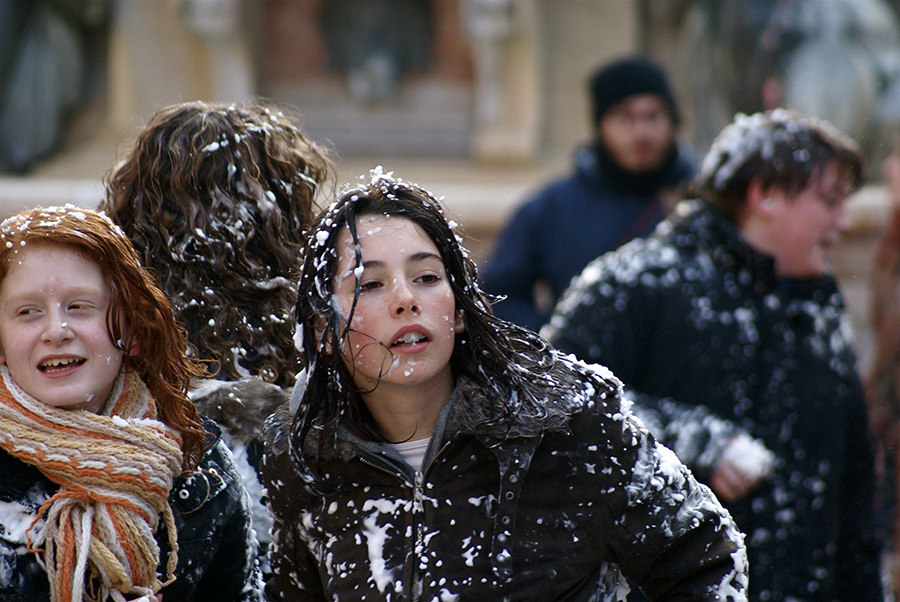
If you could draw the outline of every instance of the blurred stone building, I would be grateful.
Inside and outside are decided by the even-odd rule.
[[[573,148],[588,138],[590,125],[585,80],[593,68],[614,57],[635,52],[650,53],[668,68],[685,111],[685,132],[702,156],[710,134],[729,121],[732,112],[749,108],[729,104],[726,93],[748,74],[710,61],[730,43],[742,43],[732,54],[764,42],[724,36],[716,20],[730,0],[1,0],[0,21],[0,110],[15,112],[6,127],[23,129],[30,107],[21,95],[10,101],[9,75],[19,60],[26,93],[56,94],[57,122],[36,121],[56,128],[51,149],[0,176],[0,217],[31,205],[69,202],[95,206],[101,192],[100,178],[155,110],[168,104],[196,99],[227,102],[263,97],[290,108],[311,138],[334,146],[342,183],[352,180],[377,164],[444,197],[449,210],[463,226],[476,260],[483,259],[510,211],[550,176],[566,171]],[[861,355],[866,356],[867,271],[872,238],[879,230],[885,212],[878,187],[866,189],[852,204],[855,227],[835,259],[861,338]],[[900,0],[817,0],[816,5],[854,2],[897,19]],[[768,0],[734,0],[767,23],[765,13],[790,2]],[[41,84],[35,64],[71,84],[68,88]],[[900,46],[893,74],[889,46],[880,83],[900,74]],[[24,35],[35,22],[37,43],[22,51]],[[0,142],[20,148],[0,124]]]
[[[585,81],[588,72],[611,57],[640,50],[645,3],[635,0],[105,0],[96,0],[106,11],[103,28],[81,28],[86,77],[78,105],[65,111],[59,142],[53,151],[0,181],[0,213],[9,213],[23,204],[71,199],[84,204],[96,196],[98,179],[156,109],[171,103],[197,99],[230,102],[263,96],[293,109],[312,139],[329,142],[338,152],[341,176],[346,182],[378,163],[445,196],[450,205],[458,204],[476,238],[488,245],[491,232],[530,189],[566,165],[573,147],[587,138],[589,125]],[[58,0],[20,0],[31,5],[59,6]]]

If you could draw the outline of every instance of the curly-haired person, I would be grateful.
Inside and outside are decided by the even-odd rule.
[[[189,394],[202,413],[220,424],[252,497],[259,500],[263,491],[254,471],[262,448],[257,435],[265,417],[286,399],[285,389],[293,385],[296,357],[290,311],[295,298],[290,274],[301,251],[303,233],[315,215],[317,197],[334,177],[334,167],[325,148],[311,141],[280,109],[260,102],[230,105],[190,102],[164,107],[151,118],[125,156],[105,177],[106,197],[100,207],[129,235],[145,266],[154,271],[172,303],[176,319],[186,327],[189,341],[196,356],[209,362],[218,379],[205,380]],[[263,504],[254,504],[254,525],[264,549],[271,520]]]

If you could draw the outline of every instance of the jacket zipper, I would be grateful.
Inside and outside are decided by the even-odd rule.
[[[380,464],[370,460],[363,456],[360,456],[360,461],[367,465],[387,474],[391,475],[395,477],[404,482],[409,482],[405,477],[401,471],[388,468]]]
[[[419,602],[420,598],[419,577],[419,568],[420,564],[419,553],[423,545],[423,528],[422,521],[417,519],[416,524],[416,537],[414,547],[413,556],[412,591],[411,602]],[[425,511],[422,503],[424,474],[417,470],[415,474],[414,495],[414,516],[419,508],[421,512]]]
[[[418,554],[424,544],[424,530],[422,521],[416,519],[416,537],[413,552],[413,567],[411,589],[411,602],[419,602],[421,595],[419,588],[420,570],[420,564]],[[421,471],[415,470],[413,486],[413,515],[417,513],[415,508],[422,508],[421,513],[425,512],[422,501],[424,497],[424,477],[438,456],[450,445],[451,441],[446,441],[425,468]],[[360,461],[367,465],[387,474],[394,476],[404,483],[410,483],[402,471],[392,469],[369,459],[364,456],[360,456]]]
[[[416,550],[420,549],[423,535],[421,522],[416,520],[416,541],[413,551],[413,577],[410,585],[411,591],[411,602],[418,602],[420,595],[417,584],[418,578],[418,559],[416,554]],[[395,477],[405,484],[409,484],[409,480],[402,471],[392,469],[384,466],[361,455],[359,461],[379,471]],[[421,493],[422,489],[419,482],[421,477],[420,473],[416,471],[413,486],[413,499],[414,509],[417,505],[421,505]]]
[[[419,590],[420,572],[420,565],[418,553],[424,546],[424,528],[421,520],[417,520],[415,550],[413,555],[414,559],[412,591],[412,595],[411,602],[419,602],[421,593]],[[415,507],[421,508],[424,515],[424,484],[425,476],[436,459],[450,445],[450,441],[446,441],[427,465],[420,471],[415,472],[414,494],[415,498]]]

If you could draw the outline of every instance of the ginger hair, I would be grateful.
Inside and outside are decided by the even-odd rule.
[[[156,401],[160,420],[181,434],[186,470],[196,467],[202,454],[205,431],[196,408],[186,397],[192,378],[205,375],[204,365],[200,361],[186,356],[187,343],[184,333],[175,322],[169,302],[147,270],[142,267],[128,237],[102,213],[67,205],[63,207],[37,208],[21,212],[0,223],[0,284],[15,266],[18,249],[40,245],[72,250],[100,267],[111,293],[111,299],[106,318],[109,335],[119,349],[126,351],[123,361],[126,368],[138,374]]]

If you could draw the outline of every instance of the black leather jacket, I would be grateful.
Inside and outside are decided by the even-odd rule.
[[[699,485],[669,450],[661,449],[621,403],[615,380],[560,359],[541,416],[516,414],[509,425],[489,426],[482,418],[487,401],[484,390],[463,376],[437,421],[423,471],[415,471],[389,448],[342,433],[325,443],[323,466],[328,493],[321,497],[310,492],[293,469],[286,449],[291,417],[276,413],[268,420],[264,434],[268,446],[261,466],[275,520],[270,558],[275,575],[265,585],[269,601],[382,600],[528,600],[581,602],[615,599],[627,586],[623,578],[640,587],[650,600],[745,601],[745,554],[740,533],[708,489]],[[318,442],[307,439],[308,449],[317,449]]]

